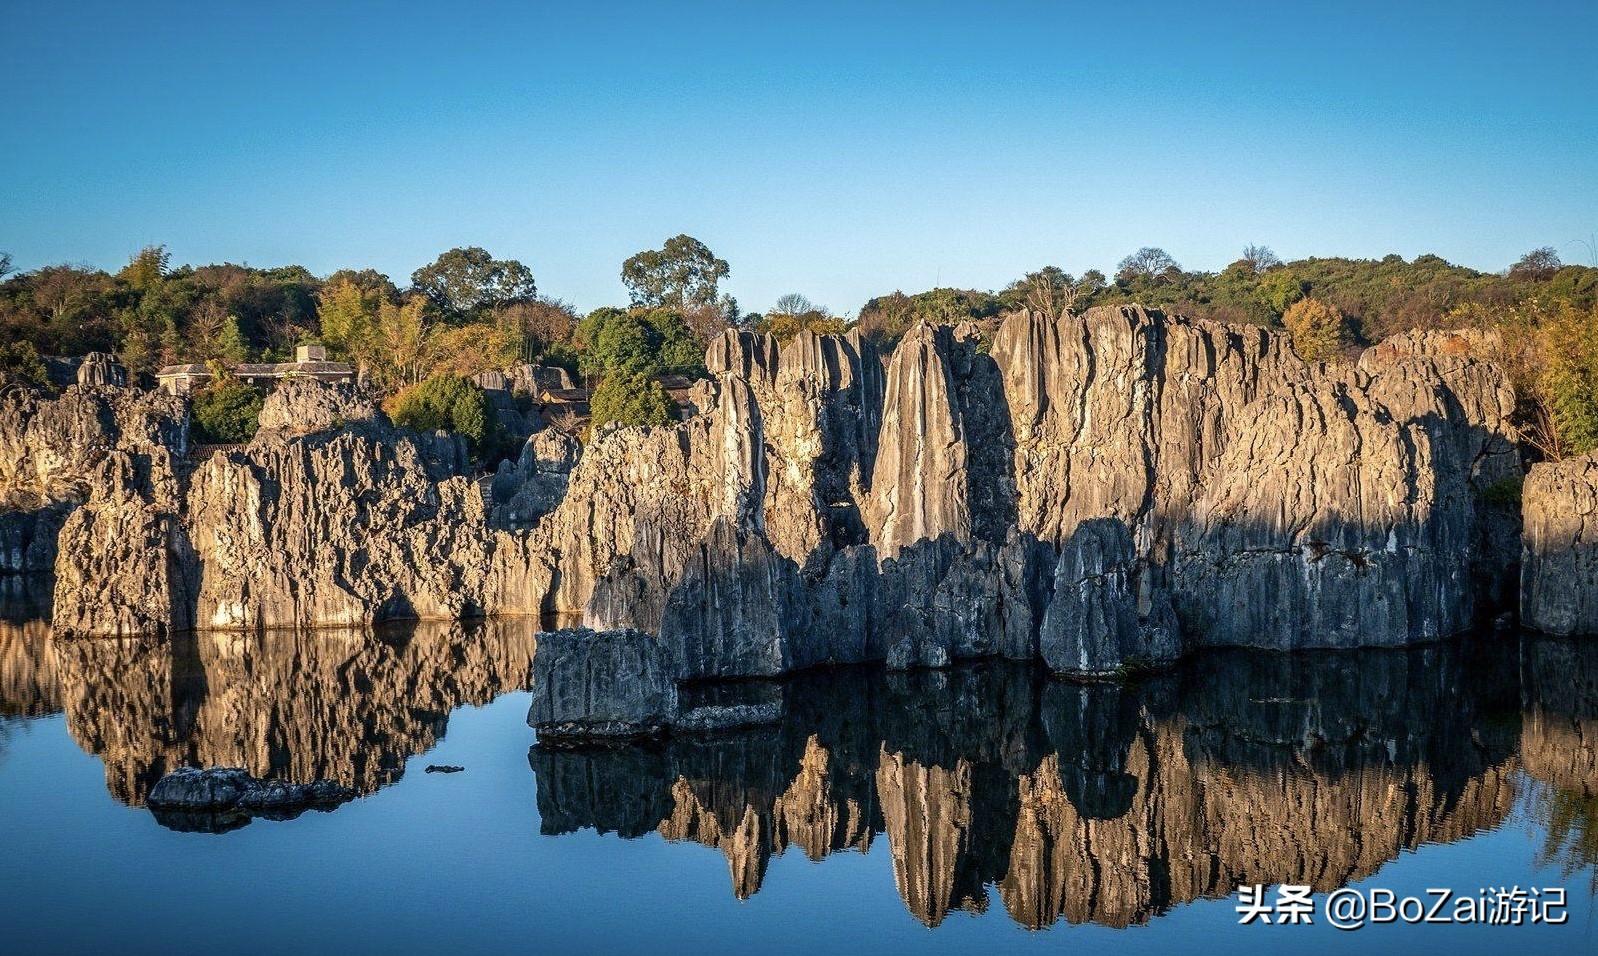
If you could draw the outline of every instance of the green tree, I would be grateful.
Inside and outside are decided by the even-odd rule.
[[[249,441],[259,427],[259,417],[264,401],[264,392],[219,369],[220,373],[209,383],[194,393],[191,400],[191,420],[195,437],[198,442],[231,444]]]
[[[518,260],[495,260],[487,251],[479,247],[454,248],[440,255],[434,262],[415,271],[412,276],[413,287],[427,298],[443,317],[452,321],[462,321],[481,312],[514,302],[534,299],[537,289],[531,271]]]
[[[592,417],[590,427],[594,432],[609,422],[618,422],[624,425],[663,425],[674,421],[676,412],[674,404],[659,382],[641,373],[619,373],[608,376],[592,394],[590,404]]]
[[[163,245],[151,245],[140,250],[116,277],[136,291],[142,293],[147,292],[159,284],[166,276],[170,256]]]
[[[731,272],[727,261],[718,258],[699,240],[683,234],[667,240],[661,249],[641,251],[623,262],[621,276],[635,306],[668,307],[684,311],[718,306],[718,283]]]
[[[584,376],[606,377],[618,374],[658,375],[664,373],[703,374],[704,345],[677,310],[665,308],[623,310],[603,307],[591,313],[578,324],[573,339],[579,351],[580,370]]]
[[[1143,247],[1121,261],[1117,268],[1117,281],[1124,283],[1133,283],[1139,280],[1147,282],[1171,281],[1181,272],[1180,267],[1172,257],[1162,249],[1155,247]]]
[[[40,388],[48,387],[49,382],[46,368],[36,348],[30,341],[19,341],[0,343],[0,372]]]
[[[1261,279],[1257,288],[1257,297],[1277,315],[1285,314],[1288,308],[1303,298],[1305,293],[1304,283],[1288,268],[1272,270]]]
[[[1294,348],[1302,358],[1311,362],[1335,360],[1351,342],[1345,318],[1341,312],[1330,304],[1315,298],[1306,298],[1295,303],[1284,313],[1283,322],[1291,338]]]
[[[1598,449],[1598,306],[1582,309],[1565,302],[1555,308],[1545,310],[1538,332],[1543,368],[1537,383],[1538,397],[1546,406],[1556,440],[1552,447],[1557,457],[1584,455]]]
[[[440,374],[429,378],[419,384],[402,390],[385,403],[385,409],[396,425],[427,433],[442,430],[454,432],[465,437],[474,455],[484,456],[499,443],[498,425],[490,402],[482,388],[472,381],[456,375]]]
[[[217,344],[218,355],[227,362],[237,364],[250,361],[250,347],[242,331],[238,317],[229,314],[223,321]]]

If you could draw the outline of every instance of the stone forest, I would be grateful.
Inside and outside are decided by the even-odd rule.
[[[1524,465],[1513,419],[1517,397],[1476,331],[1400,333],[1343,363],[1306,363],[1281,333],[1118,305],[1072,314],[1011,313],[986,342],[967,326],[916,325],[884,356],[859,334],[774,336],[730,329],[712,342],[681,423],[651,427],[604,425],[583,445],[555,427],[538,428],[491,476],[474,477],[460,437],[396,428],[358,385],[289,376],[268,395],[257,434],[244,445],[195,448],[184,397],[125,386],[110,359],[92,355],[58,397],[13,384],[0,397],[0,488],[5,572],[43,578],[57,638],[369,626],[387,621],[522,617],[540,622],[530,721],[548,741],[702,732],[776,721],[781,711],[760,703],[694,702],[693,685],[871,662],[899,672],[986,658],[1039,662],[1057,677],[1114,681],[1166,666],[1203,647],[1273,650],[1418,646],[1509,621],[1552,636],[1598,633],[1598,458]]]

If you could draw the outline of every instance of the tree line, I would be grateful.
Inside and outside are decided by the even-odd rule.
[[[462,381],[479,372],[531,361],[565,367],[591,384],[595,424],[667,422],[675,412],[658,379],[663,374],[701,375],[704,346],[725,327],[749,327],[786,339],[805,329],[824,334],[854,329],[887,349],[915,322],[970,323],[989,333],[1002,315],[1023,307],[1057,316],[1095,306],[1138,302],[1199,318],[1285,329],[1302,355],[1313,361],[1334,361],[1402,330],[1471,326],[1501,329],[1505,362],[1524,398],[1528,441],[1554,458],[1598,449],[1598,268],[1563,264],[1552,248],[1534,250],[1499,273],[1482,273],[1431,255],[1375,259],[1313,258],[1284,262],[1265,246],[1249,245],[1237,260],[1218,272],[1187,271],[1163,250],[1147,246],[1124,258],[1110,275],[1092,268],[1078,275],[1048,265],[995,290],[944,288],[873,296],[852,315],[840,315],[796,293],[783,296],[762,313],[746,313],[721,287],[731,267],[693,236],[678,235],[621,263],[628,303],[579,315],[570,304],[540,292],[530,267],[474,247],[451,249],[413,273],[405,288],[374,269],[342,269],[322,278],[297,265],[263,269],[233,264],[173,267],[164,247],[144,248],[116,273],[66,264],[13,273],[9,257],[0,256],[0,372],[44,384],[43,356],[112,352],[136,375],[173,363],[206,363],[219,373],[208,397],[247,430],[249,402],[225,371],[240,362],[288,360],[297,344],[316,343],[357,366],[393,410],[428,409],[411,417],[445,425],[479,420],[481,402]]]

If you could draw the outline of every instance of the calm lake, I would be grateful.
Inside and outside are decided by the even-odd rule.
[[[499,951],[605,952],[1114,951],[1299,951],[1598,952],[1598,645],[1497,635],[1413,650],[1298,654],[1213,652],[1125,686],[1060,683],[1031,668],[992,664],[904,674],[854,668],[695,691],[708,697],[781,697],[783,723],[755,730],[585,751],[541,748],[525,722],[535,629],[529,621],[420,625],[363,633],[181,635],[169,640],[55,641],[43,620],[12,620],[0,627],[0,941],[6,952],[165,952],[198,946],[230,953]],[[1239,925],[1238,885],[1312,885],[1318,901],[1344,885],[1420,896],[1433,886],[1476,897],[1484,887],[1565,888],[1564,925],[1384,925],[1339,932],[1316,910],[1313,926]],[[184,765],[243,767],[262,779],[335,780],[360,792],[351,803],[290,818],[160,819],[142,804],[155,780]]]

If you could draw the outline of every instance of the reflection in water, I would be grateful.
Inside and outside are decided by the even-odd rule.
[[[808,675],[784,684],[788,718],[778,727],[705,739],[676,738],[654,746],[574,751],[532,748],[544,833],[559,834],[587,826],[632,837],[651,832],[718,848],[727,856],[735,895],[744,898],[759,890],[769,858],[796,844],[810,858],[871,847],[874,833],[885,833],[897,889],[912,914],[935,926],[953,910],[985,911],[992,891],[1013,919],[1030,928],[1065,920],[1125,926],[1195,898],[1228,895],[1241,883],[1303,882],[1324,891],[1367,876],[1406,848],[1462,838],[1503,822],[1514,801],[1517,729],[1513,642],[1494,649],[1438,647],[1411,650],[1287,655],[1234,651],[1207,655],[1178,671],[1128,687],[1076,685],[1043,679],[1027,668],[993,664],[911,675],[852,671]],[[1591,737],[1584,755],[1549,758],[1569,769],[1593,758]]]
[[[934,927],[952,912],[998,908],[1027,928],[1068,920],[1125,927],[1193,899],[1229,895],[1239,883],[1303,882],[1324,891],[1367,876],[1408,848],[1460,839],[1503,822],[1528,779],[1547,838],[1545,856],[1572,873],[1598,864],[1598,644],[1527,639],[1387,651],[1302,653],[1216,652],[1127,687],[1053,682],[1029,667],[996,663],[901,675],[860,668],[812,673],[784,682],[687,689],[727,704],[748,695],[781,696],[786,717],[773,727],[615,748],[530,750],[542,831],[554,835],[591,827],[632,839],[650,834],[718,848],[728,861],[734,896],[746,898],[760,890],[771,858],[793,847],[815,862],[840,851],[888,853],[896,889],[911,913]],[[179,765],[241,766],[257,777],[302,782],[328,778],[367,794],[397,779],[406,761],[440,739],[452,708],[528,686],[536,636],[529,622],[476,622],[361,632],[179,635],[170,640],[55,641],[39,622],[0,624],[0,762],[8,723],[60,710],[77,745],[103,759],[109,791],[137,805],[160,776]]]
[[[1537,805],[1541,823],[1546,830],[1543,860],[1558,864],[1566,876],[1586,869],[1594,892],[1598,892],[1598,641],[1547,640],[1525,643],[1521,657],[1522,717],[1520,746],[1522,765],[1542,788]]]
[[[528,687],[535,640],[533,625],[514,621],[429,623],[372,631],[269,632],[265,634],[188,633],[165,639],[53,640],[41,625],[0,625],[0,708],[13,714],[65,710],[68,730],[81,747],[103,759],[108,789],[117,799],[137,806],[160,776],[180,766],[238,766],[260,779],[306,782],[327,778],[366,794],[398,779],[407,758],[428,749],[444,734],[450,712],[460,705],[486,703],[501,692]]]

